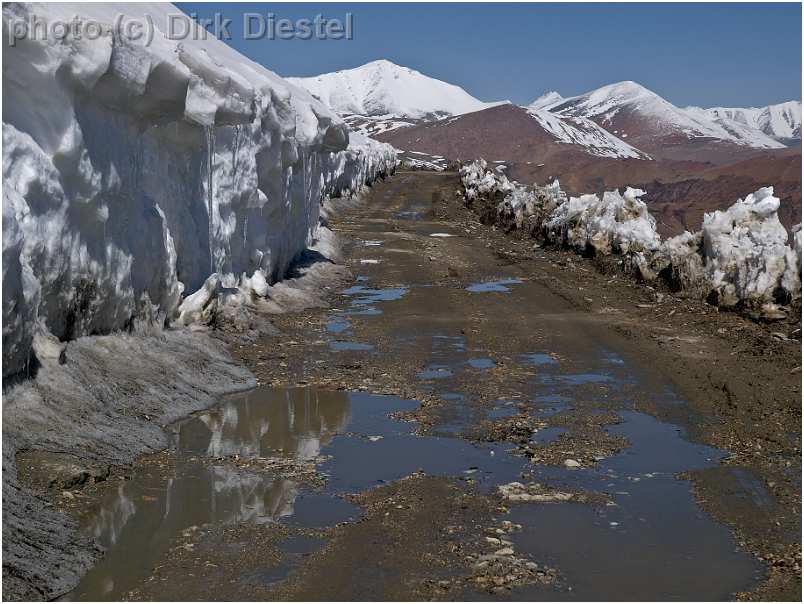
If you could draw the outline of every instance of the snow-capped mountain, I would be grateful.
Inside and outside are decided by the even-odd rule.
[[[704,110],[679,108],[655,93],[633,81],[623,81],[596,89],[581,95],[561,100],[543,107],[558,115],[591,119],[612,133],[641,149],[650,152],[660,152],[663,147],[681,145],[687,142],[703,143],[708,142],[726,143],[745,147],[767,149],[781,148],[785,146],[758,128],[724,117],[717,120]]]
[[[475,98],[460,87],[426,76],[415,70],[397,65],[387,60],[377,60],[355,68],[305,78],[286,78],[292,82],[307,89],[312,95],[341,115],[355,115],[373,117],[411,118],[415,119],[434,118],[463,114],[481,110],[500,103],[486,103]]]
[[[528,109],[539,110],[554,105],[565,99],[557,91],[547,91],[527,106]]]
[[[689,111],[703,111],[716,121],[726,121],[736,122],[757,129],[778,140],[788,140],[801,139],[801,109],[802,105],[800,101],[790,101],[782,103],[756,108],[735,108],[715,107],[702,110],[696,107],[688,107]]]

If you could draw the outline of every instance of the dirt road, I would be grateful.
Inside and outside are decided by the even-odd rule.
[[[792,333],[773,336],[774,330],[598,272],[589,262],[558,251],[542,251],[484,226],[455,199],[455,174],[402,173],[375,187],[363,205],[336,213],[332,227],[347,243],[347,263],[355,278],[334,288],[329,307],[277,317],[278,334],[232,351],[257,375],[261,388],[176,425],[172,450],[143,460],[128,478],[86,488],[77,517],[109,550],[72,595],[77,598],[240,599],[726,599],[735,595],[795,599],[800,595],[800,387],[800,344]]]

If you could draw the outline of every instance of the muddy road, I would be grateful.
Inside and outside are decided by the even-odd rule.
[[[401,173],[375,187],[364,204],[336,212],[331,226],[344,239],[351,278],[333,288],[327,307],[276,317],[279,333],[232,350],[256,375],[261,386],[171,426],[171,449],[143,459],[129,474],[89,486],[63,504],[108,551],[67,599],[260,599],[315,600],[386,599],[713,600],[747,596],[797,599],[800,594],[800,391],[794,369],[800,369],[800,343],[771,336],[767,329],[696,304],[677,301],[597,270],[585,260],[510,239],[482,224],[455,199],[455,174]],[[722,375],[733,395],[723,398]],[[748,349],[734,356],[735,340]]]

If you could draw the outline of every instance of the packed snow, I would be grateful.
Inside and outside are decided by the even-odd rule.
[[[587,253],[591,250],[602,257],[615,254],[625,259],[624,266],[632,268],[641,278],[650,281],[664,275],[678,288],[689,294],[715,300],[722,307],[742,306],[760,310],[770,316],[779,311],[777,304],[801,298],[801,226],[794,227],[792,245],[788,243],[789,235],[778,219],[779,199],[773,195],[773,187],[765,187],[739,200],[726,210],[705,214],[701,231],[681,235],[662,241],[656,230],[656,222],[641,199],[643,191],[628,187],[622,194],[618,191],[569,197],[562,191],[558,180],[547,186],[524,186],[489,168],[484,159],[462,166],[460,173],[465,197],[469,204],[483,199],[496,204],[500,220],[528,230],[536,237]]]
[[[287,79],[293,83],[305,88],[315,97],[340,114],[351,114],[387,118],[428,118],[458,115],[482,110],[501,103],[486,103],[475,98],[458,86],[429,77],[409,68],[400,66],[386,60],[377,60],[355,68],[309,77]]]
[[[4,97],[3,138],[3,376],[25,370],[36,334],[53,334],[61,340],[153,323],[187,322],[204,310],[214,292],[238,290],[242,296],[259,296],[318,235],[320,204],[325,197],[356,192],[365,183],[393,170],[397,160],[393,148],[350,133],[342,120],[308,94],[211,36],[172,42],[158,28],[180,10],[165,4],[3,4],[4,33],[14,19],[77,19],[112,24],[118,13],[137,19],[149,14],[158,29],[149,45],[123,38],[112,44],[110,36],[17,41],[3,51]]]

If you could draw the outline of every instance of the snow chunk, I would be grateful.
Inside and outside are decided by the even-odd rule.
[[[773,303],[775,290],[779,287],[788,267],[788,250],[791,254],[791,262],[795,255],[787,245],[788,234],[779,220],[777,213],[780,201],[773,193],[773,187],[765,187],[738,201],[728,209],[705,214],[702,228],[705,271],[713,291],[717,293],[719,305],[733,306],[742,301],[759,306]]]

